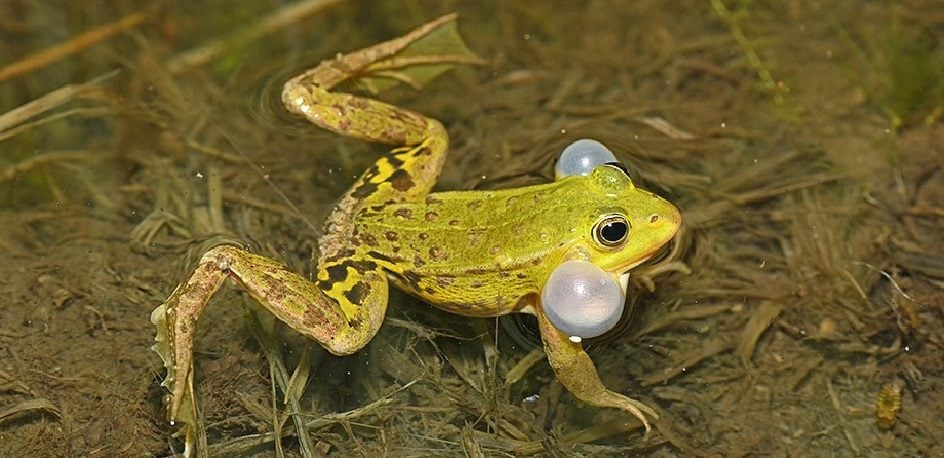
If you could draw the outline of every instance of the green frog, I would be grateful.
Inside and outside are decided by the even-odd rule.
[[[193,339],[198,316],[226,279],[232,279],[281,321],[338,356],[358,351],[370,341],[384,320],[390,284],[437,307],[465,317],[492,317],[512,313],[528,313],[537,316],[544,349],[557,378],[575,397],[591,405],[623,409],[638,418],[649,432],[649,418],[658,418],[657,413],[643,403],[605,388],[578,338],[552,324],[542,306],[541,291],[556,267],[575,259],[616,278],[653,256],[676,235],[681,216],[674,205],[651,193],[637,188],[622,167],[602,163],[585,173],[565,176],[550,183],[503,190],[430,192],[447,157],[448,133],[438,120],[372,99],[331,91],[337,84],[381,72],[393,72],[406,65],[475,63],[477,58],[466,55],[440,55],[423,58],[400,56],[405,47],[456,19],[450,14],[426,24],[401,37],[328,60],[285,83],[282,98],[286,108],[321,127],[353,138],[399,145],[372,165],[341,198],[326,222],[318,244],[317,274],[312,281],[291,271],[278,262],[231,245],[218,245],[205,253],[191,275],[151,315],[158,332],[156,349],[165,362],[169,421],[192,422]]]

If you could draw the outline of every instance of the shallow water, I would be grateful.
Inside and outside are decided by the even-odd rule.
[[[674,2],[635,2],[418,2],[341,2],[260,30],[275,4],[161,3],[143,11],[139,2],[6,2],[0,14],[0,176],[0,247],[9,261],[0,267],[0,456],[162,456],[183,450],[163,416],[160,360],[149,348],[155,332],[147,316],[173,289],[206,247],[223,239],[243,243],[306,274],[321,222],[336,199],[385,149],[319,130],[285,112],[277,98],[283,80],[326,58],[396,36],[443,13],[459,11],[461,33],[487,65],[453,70],[419,91],[395,88],[379,97],[441,119],[450,131],[452,151],[436,189],[508,187],[549,180],[558,151],[576,138],[596,138],[613,149],[638,181],[680,205],[685,223],[674,256],[693,271],[654,275],[654,292],[636,275],[631,321],[589,349],[606,386],[655,406],[662,417],[646,442],[636,421],[622,412],[580,405],[558,384],[544,359],[517,373],[533,340],[513,322],[456,318],[402,294],[393,294],[385,328],[363,351],[346,358],[333,357],[292,331],[250,319],[253,301],[233,287],[215,297],[199,327],[195,384],[213,454],[280,454],[271,439],[251,445],[252,435],[274,432],[273,418],[286,410],[273,391],[265,342],[273,342],[290,373],[302,357],[311,364],[310,382],[300,399],[315,454],[414,456],[593,455],[940,456],[944,322],[944,203],[944,44],[939,33],[944,21],[936,2]],[[295,456],[301,448],[287,420],[280,450]],[[121,31],[95,37],[111,23]]]

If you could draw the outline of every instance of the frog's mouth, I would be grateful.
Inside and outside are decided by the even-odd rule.
[[[636,262],[635,262],[620,270],[623,273],[613,273],[614,277],[618,277],[618,281],[622,288],[624,295],[626,295],[628,287],[628,283],[631,271],[640,265],[645,263],[650,260],[654,256],[651,254],[647,256]]]
[[[644,254],[636,261],[622,268],[612,270],[613,276],[619,276],[621,283],[623,280],[623,276],[628,276],[631,271],[644,264],[652,264],[659,263],[672,253],[674,243],[672,239],[671,239],[666,242],[661,244],[656,248]]]
[[[649,261],[654,258],[656,254],[663,252],[664,247],[659,247],[661,248],[644,257],[640,260],[624,268],[620,274],[614,274],[617,278],[625,298],[628,293],[628,284],[630,276],[630,272],[637,267]]]

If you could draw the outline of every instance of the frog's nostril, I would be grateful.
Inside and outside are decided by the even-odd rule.
[[[658,214],[652,214],[649,218],[649,220],[650,224],[654,224],[658,222],[660,218]]]

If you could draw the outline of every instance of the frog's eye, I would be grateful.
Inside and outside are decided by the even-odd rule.
[[[580,260],[570,260],[559,265],[551,274],[542,290],[542,311],[555,328],[568,335],[572,341],[578,342],[582,339],[597,337],[614,328],[622,316],[625,303],[625,297],[622,287],[615,277],[591,262]]]
[[[622,215],[614,214],[605,217],[596,224],[593,229],[593,238],[600,244],[606,247],[611,248],[616,247],[624,243],[628,236],[630,231],[630,227],[626,218]]]
[[[630,177],[630,173],[628,168],[623,164],[619,162],[608,162],[604,164],[607,165],[615,167],[622,171],[626,176],[626,177]]]
[[[574,142],[563,150],[555,166],[555,179],[559,179],[570,176],[586,176],[597,166],[610,163],[619,163],[613,153],[598,141],[590,139],[582,139]]]

